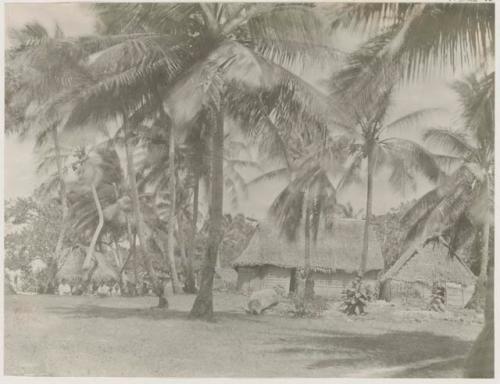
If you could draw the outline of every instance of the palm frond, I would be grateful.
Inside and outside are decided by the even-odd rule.
[[[422,109],[412,112],[401,117],[387,124],[386,125],[386,129],[391,130],[401,129],[414,128],[416,124],[421,122],[426,119],[431,118],[437,114],[443,112],[443,108],[425,108],[427,109]]]
[[[431,181],[435,182],[439,180],[443,175],[441,170],[435,159],[433,154],[428,151],[422,146],[413,141],[400,138],[390,138],[383,141],[385,151],[391,153],[393,157],[404,161],[404,166],[407,167],[408,172],[415,170],[419,172]]]
[[[474,148],[470,145],[468,136],[463,132],[441,127],[434,127],[426,130],[423,137],[425,141],[436,145],[452,154],[465,158],[470,156],[474,152]]]

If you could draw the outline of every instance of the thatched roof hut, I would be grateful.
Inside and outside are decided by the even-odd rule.
[[[319,233],[316,246],[311,253],[311,263],[313,271],[324,272],[333,272],[340,270],[350,273],[356,272],[359,268],[362,249],[364,226],[364,220],[344,219],[337,219],[334,224],[332,232],[323,231]],[[302,268],[304,264],[304,238],[300,234],[295,242],[290,242],[285,236],[281,234],[277,225],[268,221],[259,224],[258,228],[247,247],[233,264],[233,268],[271,265],[283,268]],[[374,230],[370,227],[369,240],[369,255],[367,261],[367,271],[375,270],[379,271],[383,269],[384,263],[379,244]]]
[[[60,281],[64,279],[70,282],[76,282],[80,281],[82,277],[83,265],[85,258],[85,253],[79,248],[75,248],[69,252],[64,261],[63,264],[59,270],[56,275],[56,280]]]
[[[455,305],[464,305],[474,285],[476,278],[459,254],[451,254],[447,245],[441,242],[429,242],[423,245],[409,248],[381,278],[383,284],[382,295],[387,300],[403,299],[403,301],[412,301],[412,298],[426,300],[430,298],[433,283],[439,283],[447,286],[448,302]]]
[[[303,231],[299,231],[298,238],[294,241],[289,241],[280,231],[277,225],[269,221],[261,222],[247,247],[233,264],[238,273],[238,287],[246,292],[271,287],[278,284],[289,290],[294,290],[296,270],[304,267],[304,240]],[[354,276],[360,266],[364,229],[364,220],[347,219],[337,219],[331,231],[323,230],[319,232],[316,246],[311,248],[311,265],[317,293],[321,293],[329,296],[337,296]],[[375,281],[379,272],[383,269],[384,263],[379,244],[374,230],[370,227],[369,238],[369,249],[365,279]]]
[[[61,280],[64,279],[70,282],[75,283],[81,280],[84,275],[83,266],[86,255],[84,249],[80,248],[74,248],[66,258],[61,268],[56,275],[57,280]],[[92,281],[100,282],[101,281],[119,281],[119,276],[118,271],[112,259],[113,256],[103,254],[99,252],[95,252],[94,254],[98,261],[98,266],[92,276]]]

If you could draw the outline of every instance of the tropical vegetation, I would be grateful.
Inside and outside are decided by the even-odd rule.
[[[303,236],[307,298],[314,296],[310,266],[318,231],[331,229],[335,217],[364,217],[365,226],[359,274],[364,274],[369,250],[369,227],[375,222],[387,246],[386,266],[391,265],[409,242],[437,237],[455,249],[480,249],[478,285],[471,306],[484,299],[492,253],[494,169],[494,73],[491,69],[494,43],[494,7],[484,4],[381,3],[377,4],[199,3],[150,3],[102,4],[91,6],[98,24],[94,35],[68,38],[57,25],[53,34],[36,22],[10,32],[12,46],[6,54],[6,133],[34,137],[41,169],[47,176],[35,195],[44,205],[31,199],[8,202],[6,219],[29,223],[29,229],[6,238],[10,263],[17,263],[31,251],[10,248],[11,240],[31,234],[45,251],[51,272],[47,281],[53,280],[67,253],[63,251],[80,243],[86,251],[84,282],[88,282],[101,260],[97,255],[106,248],[115,253],[122,274],[131,262],[145,271],[162,308],[169,306],[162,276],[168,273],[174,292],[198,293],[190,313],[192,318],[213,319],[214,268],[229,262],[251,236],[255,223],[244,216],[225,216],[225,211],[235,212],[249,190],[268,180],[285,180],[268,212],[291,242]],[[394,119],[395,94],[407,85],[438,76],[467,72],[474,74],[453,83],[460,100],[460,118],[452,128],[434,125],[437,108],[416,110]],[[388,184],[399,192],[413,191],[424,177],[433,187],[407,209],[407,205],[383,219],[374,215],[374,177],[388,171]],[[361,214],[339,197],[356,183],[366,189],[365,207]],[[333,35],[342,30],[359,35],[361,43],[346,53],[336,47]],[[309,67],[319,68],[328,79],[321,90],[305,79]],[[93,138],[78,146],[67,144],[77,135]],[[407,133],[422,131],[422,137],[410,140]],[[54,223],[37,229],[40,220]],[[124,245],[128,250],[123,257],[119,251]]]

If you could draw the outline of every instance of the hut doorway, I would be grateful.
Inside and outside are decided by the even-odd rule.
[[[290,279],[289,292],[292,293],[296,293],[297,285],[297,270],[296,268],[292,268],[291,271]]]

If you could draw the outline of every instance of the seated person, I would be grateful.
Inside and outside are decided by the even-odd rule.
[[[430,309],[437,312],[444,312],[445,310],[444,306],[445,302],[446,291],[444,287],[438,283],[434,283],[431,295]]]
[[[121,293],[120,285],[117,283],[115,283],[113,287],[111,292],[112,296],[119,296]]]
[[[71,295],[71,288],[70,286],[65,279],[62,279],[61,283],[59,284],[58,291],[59,295]]]
[[[110,289],[108,285],[103,282],[104,283],[101,283],[97,291],[97,295],[101,297],[109,296],[110,294]]]

